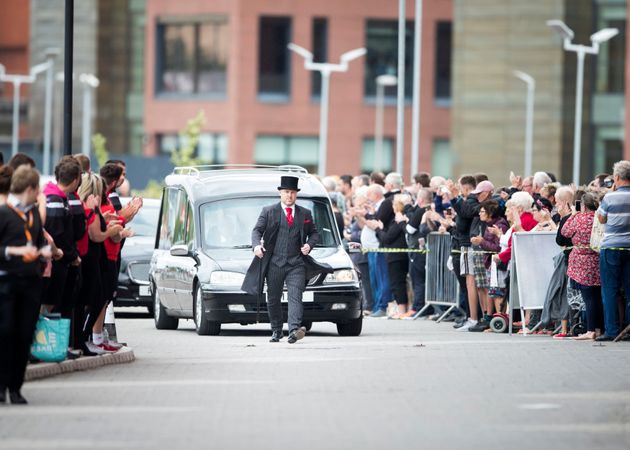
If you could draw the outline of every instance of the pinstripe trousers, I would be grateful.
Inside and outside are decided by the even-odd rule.
[[[279,267],[270,261],[267,273],[267,307],[272,331],[281,331],[283,324],[283,318],[281,301],[284,284],[287,286],[288,302],[288,328],[290,332],[298,328],[302,325],[303,310],[302,295],[305,288],[305,283],[306,269],[304,264],[291,265],[289,264]]]

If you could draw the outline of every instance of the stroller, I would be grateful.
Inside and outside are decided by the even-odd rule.
[[[569,285],[567,289],[567,299],[571,312],[569,333],[573,336],[577,336],[586,332],[585,318],[586,312],[585,304],[580,291],[573,288]]]

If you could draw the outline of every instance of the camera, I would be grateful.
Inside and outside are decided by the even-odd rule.
[[[603,183],[603,187],[608,188],[608,189],[612,188],[614,183],[612,179],[608,178],[609,179],[605,179]]]

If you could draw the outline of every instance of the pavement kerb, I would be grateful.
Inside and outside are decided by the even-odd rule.
[[[28,364],[25,375],[25,381],[30,381],[55,376],[61,374],[85,370],[89,370],[109,365],[128,363],[135,361],[134,350],[128,347],[123,347],[118,352],[89,357],[83,357],[73,360],[68,360],[58,363],[46,363]]]

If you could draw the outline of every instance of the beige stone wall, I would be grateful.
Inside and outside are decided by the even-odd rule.
[[[455,174],[485,171],[497,186],[507,184],[510,169],[522,174],[524,167],[526,85],[511,73],[516,69],[528,73],[536,79],[534,122],[533,169],[549,171],[559,174],[562,166],[561,153],[563,134],[563,94],[564,56],[560,40],[546,25],[547,19],[564,18],[564,0],[454,0],[454,39],[452,133],[452,147],[455,154]]]

